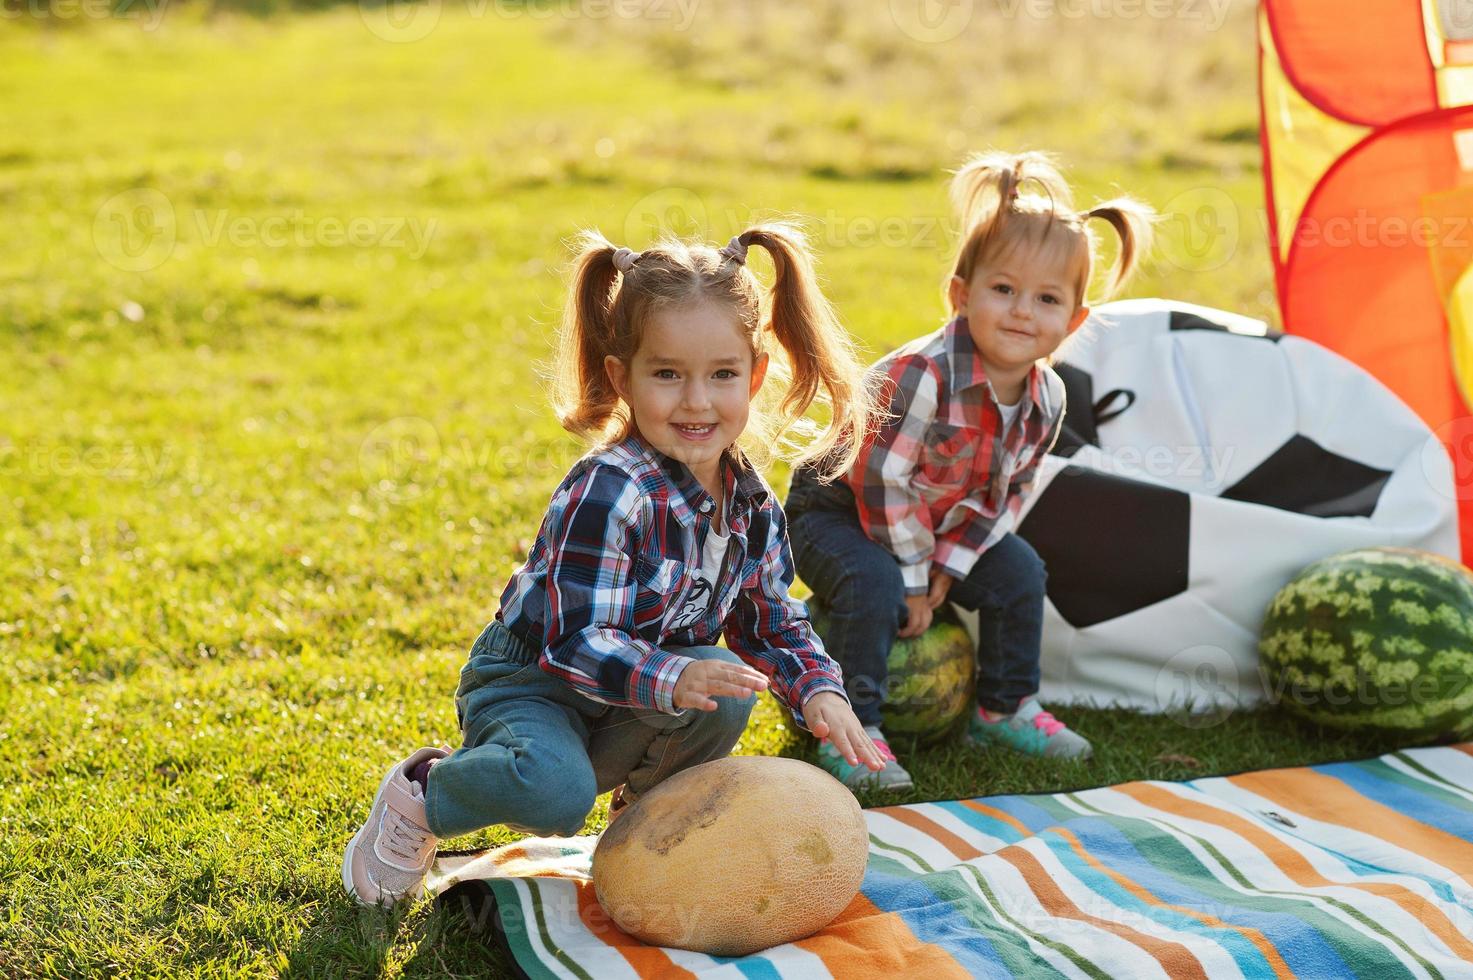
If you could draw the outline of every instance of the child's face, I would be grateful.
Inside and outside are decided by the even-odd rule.
[[[673,307],[655,313],[645,328],[640,348],[628,364],[610,355],[604,363],[615,389],[630,407],[639,433],[662,453],[686,464],[701,479],[717,474],[721,455],[746,429],[751,400],[763,382],[767,366],[766,353],[755,359],[738,322],[729,310],[702,301],[694,306]]]
[[[969,332],[990,376],[995,372],[1010,379],[1027,372],[1034,362],[1051,354],[1088,315],[1088,308],[1080,305],[1061,262],[1040,261],[1039,256],[1021,248],[992,263],[977,265],[969,282],[953,276],[949,289],[952,308],[966,317]]]

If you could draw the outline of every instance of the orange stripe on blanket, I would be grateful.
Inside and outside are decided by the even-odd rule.
[[[588,883],[577,887],[578,909],[580,919],[591,934],[611,948],[616,949],[641,977],[678,978],[694,978],[695,974],[675,964],[662,948],[645,944],[619,929],[598,902],[592,884]]]
[[[1071,901],[1035,857],[1016,844],[994,853],[1017,868],[1045,910],[1057,918],[1066,918],[1088,923],[1134,944],[1156,959],[1168,976],[1175,978],[1206,978],[1206,972],[1201,962],[1187,947],[1177,942],[1155,938],[1123,924],[1088,914]]]
[[[1473,960],[1473,945],[1456,929],[1438,907],[1403,886],[1387,882],[1336,882],[1324,877],[1301,854],[1279,841],[1264,829],[1251,821],[1205,804],[1183,799],[1163,789],[1143,783],[1127,783],[1112,788],[1154,809],[1217,825],[1236,834],[1255,847],[1297,885],[1312,887],[1345,887],[1358,889],[1387,899],[1400,906],[1436,935],[1456,954],[1467,960]],[[1308,770],[1296,769],[1288,771],[1302,773]]]
[[[529,853],[525,847],[510,845],[496,854],[494,863],[498,876],[509,877],[538,877],[557,878],[584,881],[588,880],[587,870],[570,865],[565,869],[554,867],[549,868],[547,857]]]
[[[1422,856],[1459,874],[1465,882],[1473,884],[1473,844],[1360,794],[1337,778],[1308,769],[1272,770],[1229,777],[1229,781],[1255,794],[1269,798],[1318,821],[1358,831],[1380,839],[1407,852]]]
[[[891,980],[899,976],[924,976],[931,980],[969,977],[968,972],[945,950],[916,937],[899,914],[882,911],[860,892],[834,922],[818,933],[793,945],[819,957],[833,976],[851,980]]]
[[[984,854],[965,840],[934,821],[917,813],[906,807],[877,808],[877,812],[882,813],[924,834],[943,846],[960,860],[969,860]]]
[[[1022,822],[1013,816],[999,809],[982,803],[976,800],[961,800],[962,805],[977,812],[981,813],[1012,826],[1021,833],[1024,837],[1033,836],[1033,832]]]
[[[1056,827],[1051,831],[1067,842],[1080,858],[1093,868],[1111,878],[1115,883],[1147,904],[1171,910],[1195,919],[1212,928],[1235,931],[1241,934],[1258,949],[1273,970],[1276,976],[1289,978],[1295,976],[1271,941],[1256,928],[1236,926],[1207,913],[1203,913],[1189,907],[1167,902],[1158,898],[1144,887],[1105,865],[1086,850],[1081,841],[1069,830]]]

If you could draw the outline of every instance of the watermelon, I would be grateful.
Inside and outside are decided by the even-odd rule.
[[[1409,742],[1473,733],[1473,576],[1466,567],[1433,553],[1404,548],[1378,547],[1340,553],[1311,564],[1286,585],[1270,602],[1261,631],[1259,649],[1271,698],[1306,720],[1329,727],[1390,735]]]
[[[932,624],[922,636],[910,639],[899,639],[892,645],[888,660],[888,688],[881,709],[882,725],[888,738],[897,741],[911,741],[922,745],[940,742],[953,733],[974,708],[974,675],[975,647],[969,635],[946,605],[936,611]],[[826,633],[826,610],[811,602],[812,622],[821,639]]]

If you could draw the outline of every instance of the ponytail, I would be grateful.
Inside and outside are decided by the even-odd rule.
[[[815,401],[832,409],[828,427],[793,458],[794,464],[815,461],[820,477],[828,481],[848,471],[872,422],[875,402],[851,338],[840,325],[835,312],[820,290],[803,233],[793,225],[777,223],[753,227],[739,234],[721,254],[743,264],[747,247],[755,245],[768,251],[776,274],[769,295],[768,327],[785,352],[791,375],[773,427],[775,436],[800,425],[800,421]]]
[[[1142,257],[1149,252],[1154,233],[1153,226],[1157,214],[1146,205],[1127,196],[1100,203],[1081,215],[1084,220],[1099,218],[1109,224],[1114,230],[1120,241],[1120,249],[1109,281],[1101,300],[1109,299],[1139,267]]]
[[[605,369],[604,359],[617,348],[613,314],[614,287],[620,275],[615,265],[616,248],[596,231],[585,231],[579,238],[581,249],[575,260],[571,294],[565,309],[560,330],[554,405],[560,424],[568,431],[585,438],[602,436],[618,408],[619,400]]]
[[[953,176],[949,193],[963,233],[949,280],[955,276],[969,282],[978,264],[990,262],[1007,248],[1026,242],[1035,246],[1048,244],[1067,260],[1078,306],[1089,305],[1087,295],[1098,244],[1086,223],[1096,217],[1108,223],[1120,238],[1121,248],[1103,297],[1112,296],[1137,269],[1150,246],[1155,212],[1146,205],[1127,197],[1112,199],[1083,212],[1074,210],[1074,194],[1053,159],[1041,152],[1008,153],[993,151],[972,156]]]
[[[991,225],[1006,214],[1018,199],[1024,182],[1036,183],[1043,188],[1044,194],[1059,211],[1073,209],[1073,195],[1053,159],[1045,153],[1032,151],[1015,154],[998,151],[975,154],[954,175],[950,185],[950,196],[962,228],[967,231]]]

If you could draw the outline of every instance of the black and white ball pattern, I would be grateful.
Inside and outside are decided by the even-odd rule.
[[[1252,705],[1265,696],[1255,645],[1263,613],[1274,593],[1306,564],[1332,553],[1369,545],[1402,545],[1458,557],[1456,499],[1450,461],[1426,449],[1434,434],[1398,398],[1363,369],[1314,342],[1269,331],[1264,323],[1224,311],[1160,300],[1133,300],[1101,305],[1063,351],[1057,369],[1069,388],[1064,430],[1025,509],[1019,532],[1042,556],[1048,567],[1042,695],[1048,701],[1126,705],[1156,712]]]

